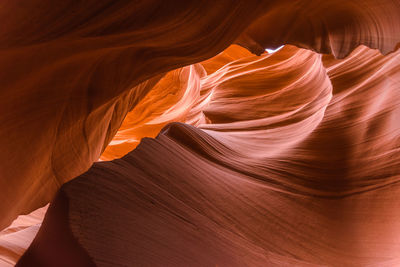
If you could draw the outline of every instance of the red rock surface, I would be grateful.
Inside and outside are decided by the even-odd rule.
[[[58,196],[47,213],[38,235],[20,262],[21,267],[36,264],[54,266],[58,260],[66,265],[201,266],[299,266],[318,265],[341,266],[395,266],[400,264],[398,234],[400,219],[397,213],[400,170],[400,60],[400,4],[399,0],[333,1],[221,1],[173,3],[168,1],[87,1],[81,4],[70,1],[29,0],[22,3],[6,0],[0,6],[0,14],[6,23],[0,29],[0,102],[0,148],[1,176],[0,229],[6,228],[18,215],[28,213],[48,203],[61,186]],[[13,264],[28,246],[39,226],[40,218],[34,214],[25,218],[24,226],[8,228],[0,234],[0,258],[6,264]],[[282,44],[292,44],[305,49],[287,45],[275,54],[262,54],[265,48],[274,48]],[[251,54],[233,43],[239,44],[258,56]],[[13,224],[24,222],[23,216]],[[91,164],[101,157],[102,162]]]

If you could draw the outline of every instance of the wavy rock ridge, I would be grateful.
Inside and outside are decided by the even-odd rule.
[[[0,120],[4,126],[0,133],[2,178],[1,227],[6,227],[17,215],[30,212],[49,202],[61,186],[58,196],[47,213],[41,230],[19,264],[60,264],[60,258],[70,258],[64,264],[179,265],[206,266],[319,265],[348,266],[381,265],[394,266],[399,263],[397,233],[399,221],[396,214],[399,167],[399,52],[395,51],[400,42],[400,1],[271,1],[267,2],[249,1],[233,4],[229,1],[200,4],[193,2],[177,5],[162,2],[88,1],[82,6],[67,0],[58,5],[50,1],[29,0],[24,8],[13,1],[5,1],[0,7],[0,12],[8,23],[0,31],[0,78],[2,82]],[[29,227],[29,234],[20,233],[21,242],[3,234],[2,260],[9,263],[15,262],[28,245],[38,228]],[[268,47],[276,47],[282,44],[294,44],[307,50],[288,45],[274,55],[260,54]],[[63,231],[58,248],[49,234],[56,236]],[[101,155],[104,161],[124,157],[114,161],[96,163],[85,172]],[[226,47],[235,42],[259,56],[255,56],[237,46]],[[323,56],[315,52],[334,54]],[[158,135],[156,139],[141,139]]]

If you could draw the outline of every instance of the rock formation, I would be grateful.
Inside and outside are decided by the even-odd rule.
[[[52,201],[37,236],[18,265],[71,266],[87,265],[170,266],[395,266],[400,263],[398,234],[400,219],[397,213],[400,170],[400,49],[400,0],[298,1],[185,1],[88,1],[79,4],[74,1],[26,0],[23,5],[17,1],[6,0],[0,6],[0,13],[5,23],[0,28],[0,58],[1,104],[0,117],[1,176],[0,229],[0,258],[6,265],[15,263],[38,231],[45,207],[12,223],[18,215],[30,213]],[[264,53],[264,49],[277,47],[283,44],[287,46],[273,54]]]

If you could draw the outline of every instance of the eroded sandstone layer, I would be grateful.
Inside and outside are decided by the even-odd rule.
[[[0,228],[4,229],[19,215],[29,213],[45,205],[56,195],[37,236],[19,264],[28,266],[34,264],[55,265],[61,259],[71,259],[64,264],[202,266],[328,265],[339,266],[395,266],[400,263],[398,233],[400,219],[397,214],[400,147],[400,60],[400,4],[399,0],[332,1],[204,1],[88,1],[79,4],[74,1],[27,0],[23,2],[7,0],[0,3],[0,14],[4,22],[0,30],[0,119],[1,175]],[[5,264],[15,263],[38,231],[45,209],[21,218],[0,234],[0,257]],[[288,44],[276,54],[265,54],[265,48],[274,48],[283,44]]]
[[[181,115],[198,127],[175,123],[167,125],[155,139],[143,138],[138,147],[121,159],[97,163],[86,173],[63,186],[60,192],[69,203],[68,216],[62,223],[68,224],[74,237],[90,259],[97,265],[232,266],[330,265],[335,266],[394,266],[399,263],[398,252],[398,231],[400,219],[396,211],[399,204],[399,147],[400,125],[397,119],[400,111],[399,52],[386,56],[365,47],[360,47],[344,60],[339,60],[294,47],[287,46],[274,55],[248,56],[232,61],[201,80],[199,99],[189,114],[183,111]],[[46,227],[42,227],[42,234],[38,236],[21,262],[21,267],[33,258],[48,261],[47,251],[39,248],[47,246]],[[192,67],[193,73],[204,75],[204,71],[195,72],[203,65]],[[182,79],[187,82],[186,69],[181,69]],[[380,70],[385,70],[385,75],[376,75]],[[168,111],[157,118],[168,117]],[[191,91],[192,83],[184,83]],[[124,147],[123,143],[114,143],[118,147]],[[62,253],[60,257],[71,257]],[[50,209],[47,216],[54,214]],[[204,107],[198,112],[197,106]]]

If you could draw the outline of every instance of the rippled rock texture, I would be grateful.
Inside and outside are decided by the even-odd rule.
[[[47,204],[55,195],[36,238],[19,262],[19,266],[120,266],[395,266],[400,264],[399,219],[400,135],[400,51],[400,2],[392,0],[340,1],[221,1],[216,2],[124,1],[88,1],[84,3],[29,0],[22,5],[16,1],[5,1],[0,6],[0,13],[7,23],[0,30],[0,52],[1,108],[0,112],[1,178],[0,227],[5,229],[18,215],[28,213]],[[46,207],[25,217],[20,217],[0,235],[0,254],[4,264],[14,264],[29,245],[38,230]],[[263,53],[265,49],[282,45],[289,44],[275,54]]]

